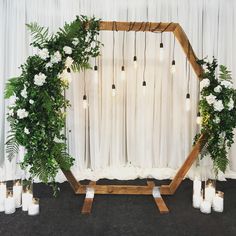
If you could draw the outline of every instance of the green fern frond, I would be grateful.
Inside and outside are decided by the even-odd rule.
[[[38,25],[35,21],[34,23],[26,24],[27,27],[30,31],[33,38],[33,43],[31,44],[36,45],[41,45],[41,46],[45,44],[50,36],[49,35],[49,29]]]
[[[19,81],[20,77],[15,77],[13,78],[12,78],[7,81],[4,93],[4,98],[7,99],[11,97],[14,93],[19,83]]]
[[[19,150],[19,144],[16,139],[14,134],[10,134],[7,138],[6,146],[6,150],[7,156],[10,162],[14,157],[15,157]]]

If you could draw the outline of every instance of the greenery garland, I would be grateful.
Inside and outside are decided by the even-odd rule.
[[[220,72],[218,76],[216,72],[218,66],[217,61],[214,57],[211,63],[201,59],[198,63],[204,67],[203,78],[200,83],[201,96],[199,104],[199,108],[202,119],[201,125],[201,129],[200,133],[195,136],[195,142],[201,134],[206,134],[206,144],[202,152],[202,157],[209,155],[213,161],[214,169],[217,174],[219,170],[225,172],[226,169],[229,162],[228,157],[227,159],[229,149],[234,142],[233,137],[234,137],[233,130],[236,126],[236,91],[233,87],[232,79],[230,73],[224,65],[220,65],[219,70]]]
[[[44,183],[53,183],[54,187],[55,179],[58,169],[69,170],[75,160],[66,151],[66,138],[62,131],[65,125],[65,110],[69,106],[69,102],[64,96],[64,90],[69,87],[71,69],[79,71],[90,68],[89,61],[90,57],[98,57],[101,44],[97,39],[99,32],[99,21],[93,17],[89,18],[85,16],[77,16],[74,22],[67,24],[55,34],[49,35],[48,28],[40,27],[37,23],[27,24],[34,41],[30,44],[39,49],[38,54],[28,57],[26,63],[21,66],[22,73],[19,77],[10,79],[6,85],[5,98],[9,100],[9,110],[7,119],[10,123],[11,130],[6,145],[6,151],[10,160],[17,154],[19,145],[24,146],[27,152],[21,165],[22,169],[29,169],[32,178],[37,177]]]

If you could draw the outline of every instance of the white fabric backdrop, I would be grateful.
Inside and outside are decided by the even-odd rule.
[[[137,53],[139,66],[136,73],[131,62],[134,55],[134,32],[126,33],[125,48],[126,81],[120,81],[120,68],[122,64],[122,32],[115,33],[116,42],[115,51],[115,63],[117,96],[113,99],[111,95],[112,75],[112,32],[102,32],[100,38],[105,46],[99,59],[99,84],[95,85],[91,72],[86,73],[86,88],[89,100],[89,108],[86,112],[82,107],[83,85],[83,74],[73,74],[73,82],[66,95],[71,101],[72,106],[68,111],[67,129],[69,150],[76,160],[72,170],[78,179],[89,179],[110,178],[127,179],[153,177],[160,179],[172,177],[176,171],[182,164],[190,150],[192,141],[197,129],[196,121],[198,90],[198,81],[192,69],[190,87],[192,107],[190,114],[185,111],[185,97],[187,89],[187,84],[184,55],[177,41],[175,45],[176,74],[172,77],[170,73],[170,68],[172,57],[173,35],[169,33],[164,33],[163,38],[165,53],[164,63],[160,63],[158,57],[159,52],[160,34],[147,33],[147,68],[146,72],[147,90],[145,98],[142,92],[142,83],[144,40],[144,33],[137,33]],[[1,164],[5,160],[0,171],[0,178],[12,179],[22,174],[16,164],[23,156],[22,150],[17,159],[10,162],[5,159],[4,144],[9,127],[5,119],[7,103],[3,99],[4,85],[8,78],[18,75],[20,71],[18,68],[28,56],[35,52],[29,45],[30,37],[24,23],[35,22],[48,27],[54,32],[67,21],[72,21],[77,14],[94,15],[104,20],[127,21],[179,22],[186,32],[195,51],[199,57],[205,56],[218,58],[220,63],[225,64],[229,67],[236,81],[236,58],[233,53],[236,49],[235,43],[236,39],[236,2],[232,0],[210,0],[206,1],[172,0],[88,0],[9,0],[0,0],[0,115],[0,156]],[[235,178],[236,164],[236,145],[234,145],[230,154],[231,164],[226,176]],[[60,173],[57,179],[62,182],[65,177]],[[206,160],[202,165],[209,165]]]

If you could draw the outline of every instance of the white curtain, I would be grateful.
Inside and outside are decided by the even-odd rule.
[[[191,148],[193,138],[197,130],[196,120],[199,82],[191,68],[190,71],[191,112],[185,112],[185,98],[187,90],[186,60],[182,50],[176,40],[174,49],[174,36],[170,33],[163,33],[164,53],[164,62],[159,62],[159,55],[160,33],[147,33],[146,68],[145,79],[147,83],[145,96],[142,87],[144,64],[144,41],[145,33],[137,32],[137,46],[138,68],[134,69],[132,59],[134,55],[134,32],[125,32],[125,61],[126,81],[121,81],[122,51],[122,44],[123,32],[115,32],[115,80],[117,96],[111,97],[111,90],[113,75],[112,52],[113,46],[112,42],[113,36],[112,32],[104,32],[100,33],[100,39],[104,44],[101,55],[98,59],[99,73],[99,83],[95,84],[92,71],[86,71],[84,85],[84,74],[74,73],[71,87],[66,93],[73,106],[68,110],[67,129],[68,144],[70,154],[76,158],[72,171],[78,179],[91,179],[108,178],[127,179],[151,177],[162,179],[172,177],[184,161]],[[31,22],[37,22],[41,25],[46,26],[53,32],[63,25],[65,21],[69,22],[75,19],[76,15],[84,14],[90,16],[94,15],[102,20],[121,21],[178,22],[184,29],[198,57],[207,56],[211,60],[214,55],[221,64],[227,65],[232,72],[233,78],[236,83],[236,58],[233,53],[236,49],[236,16],[236,2],[232,0],[202,0],[198,1],[182,0],[90,0],[0,0],[0,126],[0,162],[2,166],[0,170],[0,178],[13,179],[17,176],[22,174],[17,164],[22,157],[24,150],[20,151],[19,156],[11,162],[7,160],[4,147],[9,126],[6,121],[7,103],[3,98],[3,92],[6,80],[20,74],[19,65],[23,63],[28,56],[36,52],[30,45],[30,36],[25,24]],[[230,155],[230,166],[225,177],[236,178],[235,172],[236,168],[236,144],[233,144]],[[85,85],[90,107],[85,111],[82,106],[82,100]],[[170,69],[174,51],[176,62],[176,73],[172,77]],[[59,172],[58,181],[64,181],[64,176]],[[94,66],[94,59],[90,62]],[[193,170],[190,176],[195,174]]]

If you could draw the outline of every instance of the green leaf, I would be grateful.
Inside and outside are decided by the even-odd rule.
[[[12,95],[13,96],[19,83],[19,81],[20,77],[16,77],[12,78],[7,81],[4,93],[4,97],[5,99],[9,99]]]
[[[33,44],[38,45],[42,47],[47,41],[49,37],[49,29],[44,27],[39,26],[38,23],[34,22],[32,23],[26,24],[27,27],[30,31],[33,38]]]

